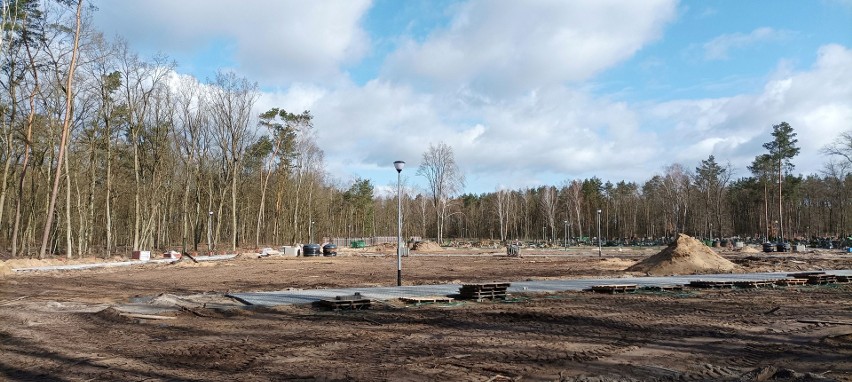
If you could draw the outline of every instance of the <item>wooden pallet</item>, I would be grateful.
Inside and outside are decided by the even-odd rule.
[[[338,296],[332,299],[323,299],[319,301],[317,305],[335,310],[352,310],[369,309],[371,305],[371,300],[363,297],[358,293],[348,296]]]
[[[449,303],[454,301],[454,299],[450,297],[444,296],[419,296],[417,297],[401,297],[400,300],[407,303],[419,304],[430,303]]]
[[[507,289],[510,285],[510,283],[486,283],[484,284],[464,284],[459,290],[459,297],[462,299],[475,300],[479,302],[484,300],[505,299],[507,298]]]
[[[820,285],[836,283],[836,276],[832,275],[824,274],[819,274],[817,275],[812,275],[807,277],[808,280],[808,284],[815,285]]]
[[[734,288],[734,281],[718,281],[700,280],[696,280],[692,281],[688,284],[689,287],[698,288],[712,288],[717,289]]]
[[[512,284],[508,283],[487,283],[483,284],[465,284],[460,288],[460,292],[468,291],[480,291],[501,290],[505,290]]]
[[[637,290],[637,285],[633,284],[612,284],[610,285],[596,285],[592,286],[591,291],[598,293],[607,293],[611,294],[633,292]]]
[[[684,286],[679,284],[675,284],[671,285],[649,285],[637,288],[641,290],[652,291],[682,291],[684,288]]]
[[[792,286],[803,285],[807,284],[808,280],[809,279],[803,278],[791,278],[789,279],[780,279],[775,281],[775,284],[779,286]]]
[[[774,287],[776,280],[746,280],[744,281],[735,281],[733,286],[740,288],[757,288]]]
[[[474,300],[478,301],[498,299],[506,299],[507,295],[507,291],[483,291],[481,292],[474,292],[460,293],[459,298],[469,300]]]
[[[819,271],[805,271],[807,272],[802,272],[790,273],[786,275],[789,277],[800,279],[806,279],[811,276],[820,275],[825,275],[825,272]]]

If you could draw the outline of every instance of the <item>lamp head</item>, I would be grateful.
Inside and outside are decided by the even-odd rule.
[[[397,172],[401,172],[403,170],[405,163],[404,161],[395,161],[394,164],[394,166],[397,171]]]

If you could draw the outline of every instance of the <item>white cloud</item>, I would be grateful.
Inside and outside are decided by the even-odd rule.
[[[444,142],[453,147],[459,165],[471,178],[471,189],[490,188],[507,180],[515,184],[533,186],[543,181],[555,183],[572,176],[588,176],[610,172],[626,175],[643,174],[653,169],[645,168],[645,163],[654,160],[655,134],[639,130],[638,117],[627,105],[594,98],[585,93],[557,86],[498,102],[481,102],[459,103],[452,94],[435,95],[420,93],[407,86],[376,80],[362,87],[352,86],[325,93],[308,105],[316,117],[315,124],[320,146],[324,148],[330,173],[343,178],[359,176],[368,177],[385,170],[392,161],[401,158],[407,161],[412,172],[416,171],[419,159],[430,143]],[[305,92],[296,88],[289,93],[277,96],[279,100],[305,101],[294,94]],[[542,171],[560,179],[542,178]]]
[[[250,78],[266,85],[287,84],[295,80],[328,83],[342,79],[340,66],[360,60],[369,48],[369,38],[360,26],[360,20],[371,4],[368,0],[308,1],[253,0],[234,3],[213,2],[202,0],[157,0],[101,1],[96,5],[100,8],[95,14],[96,24],[109,35],[118,34],[133,42],[136,49],[155,52],[160,50],[186,56],[220,60],[218,65],[231,68]],[[188,62],[178,63],[184,65],[193,65]]]
[[[710,60],[725,60],[729,58],[729,54],[731,50],[745,48],[760,43],[781,41],[789,36],[791,33],[787,31],[779,30],[767,27],[760,27],[747,34],[739,33],[727,34],[719,36],[707,42],[703,46],[705,59]]]
[[[820,153],[820,149],[838,137],[841,132],[851,129],[852,113],[852,50],[839,45],[826,45],[819,49],[816,63],[809,70],[797,72],[781,70],[769,79],[761,93],[726,98],[673,101],[651,106],[645,114],[648,119],[645,123],[667,126],[671,133],[667,135],[672,144],[674,159],[683,163],[695,163],[713,153],[720,160],[729,160],[740,169],[739,176],[748,175],[745,169],[757,155],[765,151],[761,145],[771,139],[772,125],[787,121],[796,131],[801,154],[793,161],[800,173],[816,173],[827,159]]]
[[[416,183],[423,181],[414,175],[420,158],[430,143],[445,142],[453,147],[459,165],[468,177],[468,191],[486,192],[501,184],[516,188],[559,183],[563,180],[596,176],[613,181],[622,180],[643,181],[660,168],[678,161],[690,169],[713,153],[720,162],[730,161],[737,170],[737,176],[748,176],[746,166],[765,149],[760,146],[769,139],[772,125],[785,121],[794,126],[802,152],[794,161],[800,173],[818,172],[826,159],[818,150],[846,130],[852,117],[852,50],[836,44],[820,48],[816,63],[810,69],[795,71],[783,67],[771,76],[761,91],[732,97],[633,104],[615,102],[561,85],[549,86],[517,96],[496,99],[482,98],[465,89],[457,93],[423,93],[411,86],[381,80],[324,91],[295,87],[277,99],[314,111],[318,139],[325,150],[330,173],[342,179],[358,176],[374,179],[375,184],[393,183],[396,174],[389,165],[393,160],[402,159],[408,161],[407,174]]]
[[[529,2],[473,0],[459,6],[449,28],[433,32],[424,42],[409,40],[390,57],[383,73],[386,77],[432,87],[455,89],[468,86],[476,91],[523,92],[543,86],[568,81],[583,81],[630,57],[638,50],[660,36],[664,26],[676,16],[676,2],[668,0],[640,1],[564,1],[558,0]]]

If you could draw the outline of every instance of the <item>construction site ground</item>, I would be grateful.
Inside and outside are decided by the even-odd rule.
[[[0,380],[21,381],[205,381],[218,380],[263,381],[297,380],[416,381],[452,380],[473,381],[770,381],[852,381],[852,283],[752,288],[660,290],[610,294],[575,291],[545,293],[512,289],[505,300],[441,302],[414,304],[391,298],[373,301],[369,309],[330,311],[308,304],[249,306],[226,295],[255,292],[384,287],[397,284],[396,256],[390,251],[378,252],[367,250],[341,250],[337,257],[287,257],[244,254],[215,261],[133,264],[117,267],[59,271],[10,271],[14,269],[69,263],[65,261],[5,261],[6,272],[0,276]],[[606,248],[600,257],[596,248],[524,249],[522,257],[506,257],[504,249],[445,249],[403,257],[403,282],[406,286],[612,278],[612,285],[642,274],[626,273],[625,268],[659,252],[661,248],[622,249]],[[818,250],[801,253],[761,253],[719,252],[747,272],[792,272],[852,269],[852,253]],[[95,258],[74,263],[96,263]]]

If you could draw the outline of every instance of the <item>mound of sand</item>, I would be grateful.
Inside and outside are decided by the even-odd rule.
[[[750,246],[746,246],[739,250],[741,251],[738,252],[745,253],[761,253],[761,250],[758,249]]]
[[[428,241],[420,241],[414,243],[411,248],[411,250],[416,251],[440,251],[442,250],[441,246],[434,242]]]
[[[740,270],[738,266],[719,255],[701,242],[685,234],[679,234],[678,239],[662,251],[626,269],[627,272],[642,272],[652,275],[672,275],[714,273],[729,273]]]

